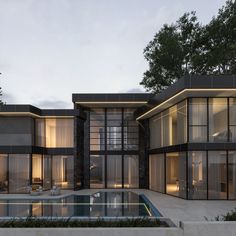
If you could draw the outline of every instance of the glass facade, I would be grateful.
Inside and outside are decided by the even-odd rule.
[[[90,150],[92,151],[97,150],[102,151],[100,150],[105,150],[105,110],[103,109],[95,109],[90,111]]]
[[[212,142],[227,142],[228,140],[228,135],[227,118],[228,114],[227,113],[227,98],[210,98],[209,101],[209,141]]]
[[[204,151],[192,151],[188,153],[188,198],[191,199],[206,199],[207,197],[207,153]]]
[[[186,198],[186,171],[186,153],[184,152],[176,152],[172,153],[166,153],[166,193],[183,198]]]
[[[107,158],[107,187],[110,188],[122,188],[122,159],[121,155],[108,155]]]
[[[139,160],[138,155],[125,155],[124,158],[124,167],[123,165],[124,173],[124,188],[138,188],[139,186]]]
[[[43,158],[43,188],[46,190],[51,189],[52,185],[52,161],[51,161],[52,159],[50,155],[44,155]]]
[[[70,118],[51,118],[49,119],[36,119],[35,125],[36,133],[36,146],[39,146],[51,148],[65,148],[74,147],[74,119]]]
[[[90,188],[105,188],[105,159],[104,155],[90,155]]]
[[[30,159],[30,155],[28,154],[9,154],[9,193],[25,193],[27,192],[27,188],[30,184]]]
[[[139,188],[139,157],[138,153],[139,145],[139,127],[134,118],[134,108],[94,108],[90,110],[89,115],[90,119],[89,123],[90,151],[90,188]]]
[[[53,156],[52,157],[52,184],[66,189],[73,188],[74,184],[74,158],[73,156],[65,155],[55,155]]]
[[[152,154],[154,155],[149,155],[149,188],[152,190],[164,193],[165,191],[165,165],[164,154]]]
[[[42,172],[43,168],[42,164],[43,166],[43,158],[41,154],[33,154],[32,157],[32,185],[38,185],[42,186],[43,182],[42,183],[43,179],[43,174]]]
[[[226,155],[226,151],[209,151],[208,154],[208,198],[211,199],[226,199],[227,197],[227,176]]]
[[[189,100],[189,142],[206,142],[207,140],[207,99],[205,98],[194,98]]]
[[[158,114],[151,118],[149,123],[150,127],[150,148],[152,149],[167,146],[179,144],[187,142],[187,105],[186,100],[185,100]]]
[[[0,154],[0,193],[7,193],[8,191],[8,179],[7,175],[8,163],[8,155],[4,154]]]

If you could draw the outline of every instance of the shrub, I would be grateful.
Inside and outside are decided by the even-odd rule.
[[[49,218],[45,219],[41,219],[34,217],[28,217],[30,218],[22,219],[18,219],[4,220],[0,221],[0,228],[53,228],[55,227],[60,228],[83,227],[169,227],[167,223],[158,219],[139,218],[135,219],[113,220],[106,220],[102,219],[92,220],[77,220],[71,218],[63,219],[53,219]]]

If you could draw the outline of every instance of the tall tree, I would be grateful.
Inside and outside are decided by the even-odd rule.
[[[236,20],[236,6],[235,2],[230,0],[226,2],[226,5],[220,9],[218,15],[211,20],[209,24],[203,26],[199,23],[195,12],[186,13],[177,20],[175,24],[169,25],[164,25],[144,50],[144,56],[149,65],[149,69],[144,73],[144,77],[140,84],[144,86],[147,90],[156,93],[164,89],[184,75],[195,74],[223,74],[236,73]]]

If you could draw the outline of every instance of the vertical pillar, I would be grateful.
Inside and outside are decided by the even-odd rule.
[[[149,186],[149,177],[148,179],[149,173],[149,158],[148,154],[149,144],[149,124],[148,119],[146,120],[139,121],[139,188],[148,188]]]
[[[74,117],[74,189],[77,190],[86,187],[85,184],[84,165],[84,161],[85,157],[84,152],[84,141],[85,143],[84,136],[85,136],[84,132],[85,128],[84,130],[85,121],[80,114],[83,113],[83,110],[75,104],[74,109],[80,109],[79,115]]]

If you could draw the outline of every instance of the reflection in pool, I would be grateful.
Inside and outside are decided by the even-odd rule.
[[[0,200],[0,217],[29,217],[27,216],[44,217],[119,217],[156,216],[156,217],[161,216],[160,214],[153,206],[144,195],[139,195],[132,192],[98,192],[92,195],[72,195],[65,197],[51,200],[47,199],[33,200]]]

